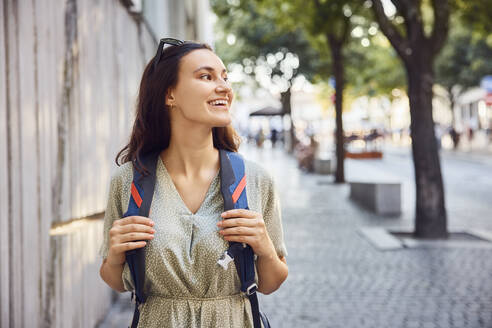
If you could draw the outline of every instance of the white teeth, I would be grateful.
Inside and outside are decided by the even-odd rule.
[[[227,101],[223,100],[218,100],[214,101],[208,102],[213,105],[219,105],[219,104],[223,105],[227,105]]]

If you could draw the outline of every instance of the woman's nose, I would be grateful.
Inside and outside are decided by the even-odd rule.
[[[232,90],[232,89],[228,82],[223,80],[220,80],[219,84],[217,86],[217,91],[226,92],[231,92]]]

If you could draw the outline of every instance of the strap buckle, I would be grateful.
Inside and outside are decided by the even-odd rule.
[[[257,289],[257,285],[256,283],[252,283],[246,290],[245,294],[248,296],[251,296],[252,294],[256,293]]]
[[[233,261],[235,259],[229,254],[230,253],[226,250],[220,258],[218,259],[217,263],[222,266],[223,269],[226,270],[227,270],[229,263]]]

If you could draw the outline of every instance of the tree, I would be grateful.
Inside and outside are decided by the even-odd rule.
[[[308,3],[304,0],[302,6],[307,7],[311,5],[312,11],[309,12],[308,19],[304,18],[302,21],[307,22],[307,29],[315,36],[323,35],[331,51],[332,70],[335,80],[335,102],[336,124],[336,156],[337,162],[335,176],[335,183],[345,183],[344,164],[345,151],[343,121],[342,119],[343,105],[343,94],[345,86],[344,65],[344,56],[343,51],[349,37],[351,26],[350,18],[353,13],[353,8],[349,5],[350,1],[327,1],[315,0]],[[299,10],[298,13],[303,13],[303,10]],[[353,6],[358,7],[354,1]]]
[[[265,8],[275,13],[275,22],[287,30],[300,26],[308,33],[311,44],[323,54],[322,49],[328,49],[331,63],[331,67],[327,69],[335,79],[335,101],[336,123],[336,154],[337,162],[335,176],[335,183],[345,183],[344,164],[345,148],[342,116],[343,106],[343,95],[346,82],[344,67],[345,56],[344,51],[348,41],[352,25],[351,18],[363,8],[363,2],[355,0],[350,1],[346,0],[294,0],[287,2],[279,0],[256,0]],[[325,76],[326,81],[331,76]]]
[[[238,1],[231,6],[230,1],[220,0],[212,0],[212,8],[219,18],[218,27],[222,30],[221,36],[216,44],[217,52],[226,63],[238,63],[243,66],[246,73],[256,76],[259,67],[263,75],[269,76],[269,83],[276,85],[280,92],[280,99],[284,114],[291,116],[291,90],[292,84],[296,77],[302,75],[309,81],[314,82],[326,66],[324,59],[310,44],[303,30],[298,28],[293,30],[280,29],[270,16],[270,12],[261,8],[253,1]],[[225,41],[229,36],[235,40],[233,47]],[[293,124],[290,130],[291,141],[295,140]],[[289,151],[293,151],[293,142],[291,142]]]
[[[421,238],[448,238],[443,182],[432,115],[432,88],[434,81],[433,65],[434,60],[444,44],[447,35],[450,12],[450,6],[447,0],[420,1],[400,0],[391,0],[397,12],[390,18],[386,13],[381,0],[373,0],[373,11],[381,29],[388,39],[403,62],[407,74],[408,92],[410,105],[412,149],[416,184],[416,203],[415,236]],[[429,12],[432,12],[432,19],[424,20]]]
[[[488,44],[486,39],[481,34],[481,29],[475,30],[474,26],[465,21],[458,15],[462,12],[457,12],[451,19],[453,22],[448,41],[437,58],[435,64],[436,82],[442,86],[447,90],[450,103],[450,107],[453,112],[453,127],[455,122],[453,108],[457,97],[463,92],[471,87],[479,85],[482,77],[486,75],[492,74],[492,60],[486,60],[492,57],[492,43]]]

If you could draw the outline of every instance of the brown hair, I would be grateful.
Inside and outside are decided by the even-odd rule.
[[[129,142],[116,156],[115,161],[118,166],[130,160],[141,174],[147,171],[141,162],[142,156],[150,152],[166,149],[169,145],[170,139],[170,127],[169,108],[165,103],[165,96],[170,88],[177,86],[180,59],[192,50],[203,49],[213,50],[207,44],[188,41],[180,45],[166,47],[154,72],[154,57],[145,67],[140,84],[136,110],[136,116]],[[240,138],[231,125],[224,127],[212,127],[213,142],[214,148],[237,152],[240,142]]]

